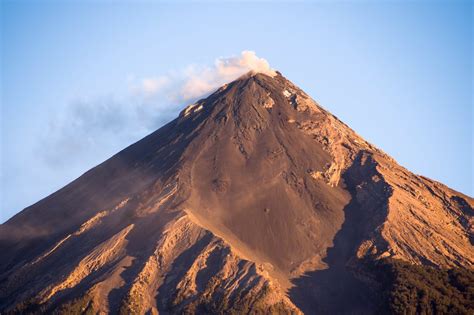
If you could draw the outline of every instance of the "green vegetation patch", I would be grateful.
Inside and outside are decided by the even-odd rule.
[[[381,286],[382,294],[381,312],[386,312],[394,314],[474,314],[474,271],[464,268],[442,269],[429,266],[415,265],[396,260],[385,260],[383,261],[367,263],[366,267],[370,269]]]

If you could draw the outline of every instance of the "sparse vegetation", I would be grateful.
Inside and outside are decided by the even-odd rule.
[[[293,314],[292,310],[281,301],[272,305],[268,305],[268,297],[271,292],[270,287],[266,284],[259,290],[253,290],[249,289],[239,292],[234,296],[219,289],[219,278],[213,277],[209,282],[205,291],[197,297],[196,296],[188,299],[178,294],[168,305],[170,311],[185,314],[228,314],[232,315],[245,314]]]
[[[32,298],[27,300],[17,303],[13,309],[8,310],[1,314],[39,314],[45,311],[41,308],[36,302],[34,298]]]
[[[367,264],[374,274],[377,280],[381,285],[383,300],[381,304],[381,311],[396,314],[472,314],[474,310],[474,271],[462,268],[442,269],[428,266],[416,265],[396,260],[387,260],[379,262]]]
[[[62,304],[59,308],[52,312],[52,314],[73,314],[92,315],[97,314],[97,310],[94,309],[93,304],[89,297],[87,295],[85,296],[74,299],[68,303]]]

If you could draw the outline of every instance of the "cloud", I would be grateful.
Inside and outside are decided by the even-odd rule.
[[[268,61],[262,58],[257,57],[255,51],[242,51],[240,57],[222,58],[216,59],[215,66],[219,75],[226,78],[230,78],[239,76],[251,70],[257,72],[266,74],[272,76],[276,75],[275,70],[271,69]]]
[[[241,52],[240,56],[223,57],[217,58],[212,66],[194,65],[190,65],[178,72],[174,72],[154,78],[143,78],[139,84],[134,83],[131,90],[141,92],[143,96],[149,97],[154,95],[158,95],[174,101],[188,101],[205,96],[224,84],[234,80],[250,71],[262,73],[273,76],[277,73],[271,68],[267,60],[258,57],[255,52],[246,50]]]
[[[146,78],[142,79],[141,89],[144,94],[154,94],[158,92],[163,88],[169,83],[169,79],[167,77],[161,76],[163,77],[153,78]]]
[[[242,51],[240,56],[216,59],[212,67],[199,68],[194,66],[189,67],[186,71],[186,81],[181,90],[181,96],[185,99],[190,99],[198,97],[208,93],[224,84],[236,79],[250,71],[262,73],[272,76],[274,76],[276,73],[270,66],[267,60],[258,57],[254,51]]]
[[[141,78],[128,78],[129,93],[125,95],[112,97],[99,97],[91,100],[75,100],[61,113],[50,122],[50,127],[41,142],[38,151],[49,166],[56,170],[74,167],[83,171],[102,161],[119,150],[136,141],[155,130],[178,115],[183,108],[201,98],[205,97],[224,84],[234,80],[250,71],[259,72],[272,76],[276,74],[265,59],[258,57],[254,51],[243,51],[237,56],[217,58],[211,65],[189,65],[180,70],[172,69],[167,73],[153,75]]]

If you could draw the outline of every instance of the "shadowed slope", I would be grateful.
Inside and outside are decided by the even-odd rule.
[[[344,223],[334,239],[334,246],[328,249],[328,253],[324,261],[327,265],[327,269],[309,272],[294,280],[295,285],[289,292],[290,296],[296,305],[306,314],[376,314],[379,307],[380,297],[373,286],[356,277],[357,269],[354,259],[357,255],[358,248],[366,236],[380,229],[387,216],[387,207],[388,199],[391,194],[391,189],[376,170],[376,163],[369,154],[361,152],[352,165],[344,174],[344,179],[352,196],[351,202],[344,208],[345,218]],[[365,189],[368,193],[365,199],[357,198],[357,189],[361,184],[365,184]],[[381,248],[387,244],[380,244]]]

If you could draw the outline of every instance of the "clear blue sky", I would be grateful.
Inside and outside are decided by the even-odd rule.
[[[236,55],[245,50],[253,50],[364,137],[392,156],[401,164],[414,172],[440,181],[466,194],[473,195],[473,86],[472,75],[473,9],[470,1],[376,2],[356,1],[336,4],[328,2],[246,3],[147,3],[91,1],[79,2],[1,1],[1,185],[0,222],[58,189],[131,142],[138,139],[174,115],[178,107],[158,106],[153,124],[141,125],[139,118],[131,125],[124,115],[116,115],[118,106],[126,113],[127,102],[153,106],[153,101],[136,98],[129,87],[136,78],[156,77],[185,69],[189,65],[211,65],[217,57]]]

